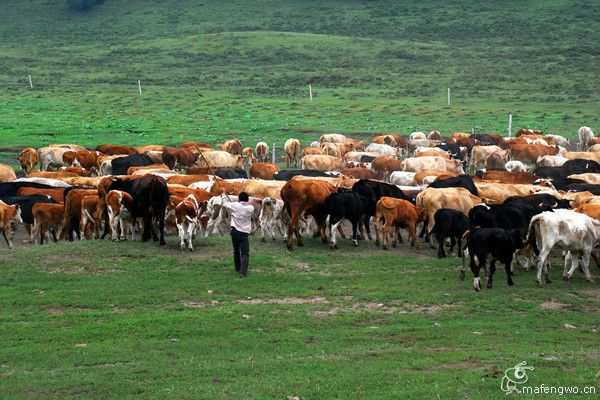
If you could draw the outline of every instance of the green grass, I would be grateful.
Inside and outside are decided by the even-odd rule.
[[[22,247],[13,252],[1,251],[0,397],[5,398],[129,398],[284,398],[295,395],[304,398],[505,398],[499,387],[503,371],[524,359],[536,369],[529,374],[532,385],[593,385],[598,363],[596,330],[600,301],[596,284],[588,284],[578,272],[571,283],[561,282],[559,264],[552,269],[553,283],[536,289],[532,272],[517,271],[515,287],[507,288],[503,271],[498,272],[494,289],[473,292],[469,275],[464,283],[457,280],[459,259],[435,260],[433,250],[414,251],[404,245],[387,253],[363,242],[357,250],[344,240],[336,253],[311,239],[306,246],[289,253],[281,242],[263,244],[253,238],[250,279],[243,280],[234,275],[229,254],[229,238],[197,239],[195,253],[180,253],[177,240],[171,237],[167,249],[151,244],[98,241]],[[545,310],[539,304],[551,300],[564,308]],[[313,299],[313,304],[280,304],[296,299]],[[576,330],[564,330],[565,322],[576,326]]]

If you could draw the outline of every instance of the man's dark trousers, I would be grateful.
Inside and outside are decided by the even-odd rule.
[[[237,230],[233,227],[231,227],[231,235],[233,247],[234,254],[234,258],[235,270],[241,274],[239,275],[246,276],[248,269],[249,253],[249,246],[248,233],[241,232]]]

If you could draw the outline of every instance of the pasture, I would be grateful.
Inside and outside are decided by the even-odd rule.
[[[517,270],[514,287],[507,287],[504,272],[499,270],[494,288],[474,293],[469,271],[465,282],[458,281],[460,258],[437,259],[432,249],[414,250],[405,244],[386,252],[364,241],[355,249],[347,239],[340,242],[340,250],[332,251],[318,240],[308,239],[305,247],[288,252],[281,241],[264,243],[252,236],[250,278],[241,280],[233,271],[229,237],[196,238],[194,253],[180,252],[177,237],[170,236],[164,249],[153,243],[100,241],[66,242],[42,246],[19,244],[12,253],[3,247],[1,253],[0,394],[2,398],[234,398],[399,398],[505,398],[499,386],[505,369],[525,360],[536,369],[529,374],[531,385],[593,385],[598,363],[598,314],[600,307],[597,284],[588,284],[578,271],[570,283],[561,281],[561,263],[555,260],[551,273],[553,283],[536,288],[533,271]],[[600,279],[599,269],[591,267],[596,280]]]

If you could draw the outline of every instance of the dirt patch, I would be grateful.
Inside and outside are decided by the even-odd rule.
[[[76,308],[74,307],[50,307],[45,309],[45,312],[49,314],[56,315],[61,315],[67,312],[82,312],[91,311],[92,309],[93,308],[81,307]]]
[[[313,312],[312,315],[321,318],[336,315],[341,312],[364,312],[390,314],[399,313],[399,314],[418,313],[422,313],[435,314],[442,310],[458,306],[461,303],[455,303],[425,306],[406,303],[399,305],[394,304],[388,305],[376,302],[356,302],[348,306],[344,307],[336,306],[329,310],[322,310]],[[351,300],[351,295],[347,297]]]
[[[429,367],[421,367],[413,368],[413,370],[420,371],[440,371],[454,369],[474,369],[483,368],[484,365],[479,361],[475,360],[466,360],[462,361],[450,362],[443,364],[437,365]]]
[[[185,307],[192,308],[203,308],[207,306],[215,306],[220,305],[220,301],[212,300],[214,301],[207,302],[187,301],[183,301],[182,303]]]
[[[588,289],[583,289],[579,291],[580,293],[589,298],[600,300],[600,290],[596,288],[592,288]]]
[[[559,302],[553,299],[550,299],[539,304],[539,307],[546,310],[563,310],[569,307],[569,305],[564,303]]]
[[[51,275],[58,274],[80,274],[93,276],[97,276],[107,274],[111,274],[122,273],[126,270],[114,269],[107,269],[89,268],[79,267],[77,268],[67,269],[63,268],[59,268],[53,269],[46,271],[46,273]]]
[[[323,297],[312,297],[308,298],[292,297],[286,297],[288,298],[270,299],[251,299],[239,300],[235,303],[240,304],[321,304],[328,303],[327,299]]]

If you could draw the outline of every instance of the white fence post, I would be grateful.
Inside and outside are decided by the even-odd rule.
[[[32,75],[31,77],[30,73],[28,76],[30,89],[33,89]]]
[[[312,88],[311,84],[309,84],[309,93],[310,101],[314,100],[313,99],[313,95]]]
[[[451,104],[451,90],[449,87],[447,90],[447,105],[450,106]]]
[[[138,80],[138,87],[140,97],[142,95],[141,80]]]
[[[272,150],[272,163],[275,164],[276,162],[276,156],[275,147],[276,149],[275,143],[273,143]]]
[[[509,113],[508,128],[508,136],[511,137],[512,135],[512,113]]]

